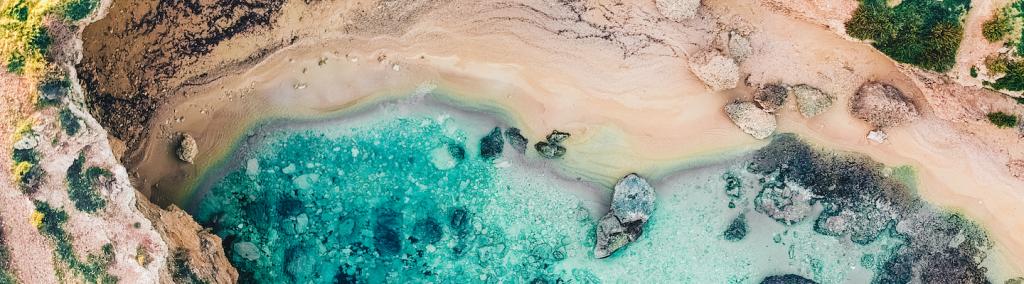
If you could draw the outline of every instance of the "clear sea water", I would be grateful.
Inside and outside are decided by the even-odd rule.
[[[754,201],[766,182],[764,177],[749,172],[744,159],[687,169],[676,175],[651,179],[658,193],[655,211],[639,240],[605,259],[595,259],[592,252],[596,220],[607,211],[611,187],[555,175],[547,161],[518,153],[506,144],[502,156],[493,161],[480,157],[479,139],[502,123],[474,113],[435,108],[386,107],[367,111],[356,118],[309,123],[270,122],[258,131],[259,135],[248,139],[208,183],[192,210],[197,219],[223,237],[231,261],[241,272],[243,282],[278,283],[419,282],[448,283],[520,282],[553,283],[643,282],[656,283],[757,283],[769,275],[796,274],[823,283],[866,283],[905,244],[905,238],[884,233],[868,244],[856,244],[846,237],[815,233],[813,217],[786,225],[758,212]],[[821,204],[806,204],[811,216],[823,211]],[[740,182],[727,192],[727,173]]]

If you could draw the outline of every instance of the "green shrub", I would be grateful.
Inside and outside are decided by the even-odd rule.
[[[91,14],[99,5],[99,0],[71,0],[66,3],[63,9],[64,14],[66,18],[73,21],[77,21],[85,18]]]
[[[4,238],[3,233],[2,226],[0,226],[0,284],[10,284],[17,283],[17,280],[13,273],[10,270],[10,259],[9,250],[8,246],[4,242]]]
[[[29,6],[26,0],[19,0],[14,2],[3,11],[3,16],[20,21],[27,21],[29,14]]]
[[[942,72],[949,70],[955,63],[955,56],[963,36],[963,28],[961,24],[961,18],[969,8],[969,0],[959,0],[936,1],[932,0],[905,0],[895,7],[888,7],[885,0],[864,0],[846,24],[847,32],[855,38],[874,41],[872,45],[898,62],[913,64],[922,68]]]
[[[995,89],[1000,90],[1020,91],[1024,91],[1024,64],[1017,61],[1009,61],[1006,68],[1005,75],[994,82],[990,86]]]
[[[80,130],[81,124],[80,120],[76,117],[74,113],[67,108],[63,108],[59,113],[59,119],[62,127],[65,133],[69,136],[74,136]]]
[[[969,74],[972,78],[976,78],[978,76],[978,72],[977,67],[973,66],[969,69]]]
[[[1010,9],[1004,8],[996,12],[992,19],[990,19],[983,24],[982,31],[983,36],[990,42],[996,42],[1003,39],[1013,31],[1013,18],[1010,14]]]
[[[93,167],[84,170],[85,157],[85,153],[81,152],[79,156],[68,169],[66,179],[68,187],[68,193],[69,197],[77,209],[84,212],[93,213],[105,207],[106,202],[94,187],[95,183],[102,177],[110,177],[111,173],[103,168]]]
[[[8,58],[6,64],[8,72],[19,75],[23,74],[24,69],[26,64],[26,59],[24,55],[19,52],[13,52]]]
[[[1018,121],[1018,117],[1015,115],[1002,112],[994,112],[987,115],[989,121],[1000,128],[1008,128],[1017,126]]]
[[[114,258],[113,246],[109,244],[103,246],[102,255],[88,255],[84,261],[79,260],[75,253],[72,244],[72,238],[63,228],[69,217],[65,211],[55,208],[44,202],[35,201],[36,210],[42,217],[37,227],[40,232],[54,243],[55,250],[54,254],[55,262],[64,264],[83,280],[87,283],[117,283],[117,278],[109,274],[107,269]]]
[[[1013,99],[1019,104],[1024,104],[1024,97],[1016,97],[1014,98]]]

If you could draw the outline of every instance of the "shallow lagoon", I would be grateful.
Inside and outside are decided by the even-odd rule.
[[[867,240],[852,241],[849,233],[822,230],[817,217],[827,209],[838,212],[834,204],[784,176],[749,170],[750,156],[685,169],[674,175],[650,180],[658,192],[655,212],[640,239],[606,259],[594,259],[592,249],[596,219],[605,213],[611,193],[609,187],[562,177],[547,162],[533,155],[523,155],[505,143],[502,155],[493,160],[480,157],[480,140],[495,127],[508,127],[480,113],[466,112],[420,102],[404,102],[366,111],[357,117],[313,123],[269,122],[240,144],[238,153],[224,164],[222,171],[210,174],[192,213],[224,239],[225,247],[245,282],[525,282],[532,281],[617,282],[756,283],[770,275],[795,274],[823,283],[865,283],[912,272],[915,262],[929,262],[907,246],[908,233],[897,229],[896,222],[883,222]],[[769,217],[767,206],[798,215],[790,219]],[[958,246],[977,236],[953,231],[951,237],[960,236]],[[935,211],[916,207],[913,212]]]

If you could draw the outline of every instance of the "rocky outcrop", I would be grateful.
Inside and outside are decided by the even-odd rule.
[[[713,91],[720,91],[735,88],[739,81],[739,67],[734,59],[720,55],[713,55],[705,62],[699,62],[700,60],[690,62],[691,71],[706,85]]]
[[[525,153],[529,142],[527,138],[522,135],[520,129],[513,127],[511,127],[505,130],[505,137],[511,147],[517,151],[521,153]]]
[[[605,258],[639,238],[643,231],[644,226],[652,213],[654,208],[654,188],[642,177],[634,173],[623,177],[615,186],[610,211],[600,220],[597,228],[594,254],[596,258]]]
[[[221,245],[221,239],[196,223],[190,215],[173,205],[165,210],[150,202],[143,196],[139,195],[138,208],[144,216],[152,221],[154,228],[166,243],[169,250],[172,254],[160,271],[161,283],[237,283],[238,275],[236,270],[230,263]]]
[[[198,149],[197,144],[194,138],[190,135],[184,132],[181,136],[176,152],[178,159],[182,161],[190,164],[194,162],[194,160],[198,153]]]
[[[805,84],[802,84],[791,87],[790,90],[796,99],[799,111],[804,117],[813,117],[823,112],[832,105],[834,98],[830,95],[817,88]]]
[[[673,21],[681,21],[693,18],[695,16],[700,5],[700,0],[656,0],[655,3],[658,10],[661,15]]]
[[[550,159],[560,158],[560,157],[564,156],[567,150],[561,143],[570,137],[569,133],[562,132],[555,130],[546,137],[546,141],[542,141],[535,144],[535,148],[539,155],[545,158]]]
[[[753,50],[750,43],[749,39],[745,36],[734,30],[729,32],[729,39],[727,44],[728,52],[731,58],[732,58],[738,62],[742,62],[753,53]]]
[[[887,84],[871,81],[862,85],[851,100],[851,112],[853,116],[866,121],[876,128],[893,127],[916,120],[920,117],[917,109],[910,99],[903,94],[900,90],[893,86]]]
[[[758,139],[765,139],[773,133],[777,126],[776,118],[771,114],[759,108],[753,102],[734,102],[725,106],[725,110],[731,120],[743,131]]]
[[[775,275],[767,277],[760,282],[762,284],[818,284],[812,280],[806,278],[798,275],[792,274],[786,274],[784,275]]]
[[[479,144],[480,150],[480,155],[483,159],[492,160],[500,156],[502,153],[504,145],[504,140],[502,136],[502,132],[500,128],[496,127],[481,139]]]
[[[753,95],[754,102],[763,110],[770,113],[773,113],[781,108],[785,103],[786,99],[788,96],[788,91],[786,86],[779,84],[764,84],[755,91]]]

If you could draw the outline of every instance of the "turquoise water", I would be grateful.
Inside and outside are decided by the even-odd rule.
[[[854,231],[840,231],[823,219],[870,210],[848,210],[845,204],[787,177],[788,171],[767,172],[744,159],[686,170],[682,173],[651,181],[658,192],[655,211],[640,239],[605,260],[592,257],[596,216],[604,215],[611,192],[608,187],[562,178],[546,170],[546,161],[524,157],[506,144],[502,155],[493,160],[480,157],[480,140],[498,123],[443,111],[397,112],[382,111],[363,119],[267,130],[265,136],[250,143],[225,168],[226,176],[215,180],[193,211],[198,220],[222,236],[232,262],[241,272],[243,282],[277,283],[418,282],[472,283],[493,282],[561,282],[756,283],[770,275],[795,274],[823,283],[863,283],[907,276],[900,268],[930,263],[908,240],[923,229],[904,230],[892,224],[903,219],[884,219],[866,240]],[[915,204],[914,212],[930,212]],[[908,214],[898,218],[918,220]]]

